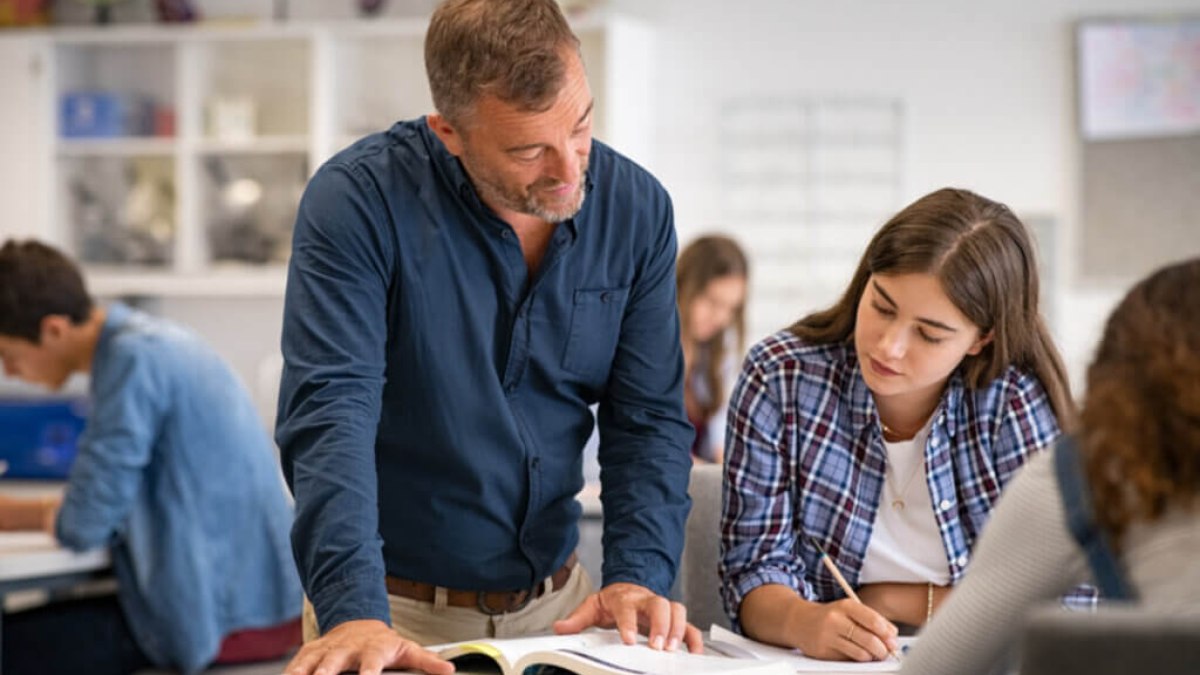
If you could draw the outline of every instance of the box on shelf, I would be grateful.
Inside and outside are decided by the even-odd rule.
[[[105,138],[153,135],[155,128],[155,107],[151,98],[137,94],[101,91],[75,91],[63,94],[61,100],[61,136],[68,138]]]
[[[18,27],[40,25],[46,24],[49,20],[50,0],[0,0],[0,27]]]

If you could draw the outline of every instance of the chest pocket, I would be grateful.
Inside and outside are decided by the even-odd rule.
[[[575,374],[602,378],[607,377],[619,338],[623,313],[629,293],[629,287],[601,289],[578,289],[574,294],[569,334],[564,352],[562,365],[564,369]]]

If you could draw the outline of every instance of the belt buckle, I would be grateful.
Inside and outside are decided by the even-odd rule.
[[[524,598],[514,607],[503,609],[495,609],[489,606],[486,599],[487,591],[478,591],[476,596],[477,602],[477,608],[484,614],[488,616],[493,616],[502,615],[507,613],[520,611],[526,607],[534,597],[534,588],[528,590],[511,592],[510,594],[513,595],[524,593]]]

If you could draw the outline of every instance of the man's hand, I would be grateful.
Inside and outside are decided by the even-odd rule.
[[[402,638],[383,622],[376,620],[356,620],[339,624],[322,637],[305,644],[288,665],[284,675],[335,675],[344,671],[355,671],[362,675],[378,675],[386,668],[417,669],[432,675],[448,675],[456,671],[453,665],[411,641]]]
[[[673,651],[683,642],[691,653],[702,653],[701,631],[687,622],[686,609],[682,604],[670,601],[641,586],[629,583],[614,583],[589,596],[570,616],[553,624],[556,634],[573,634],[592,626],[607,628],[616,627],[624,644],[634,644],[639,629],[647,633],[651,649]]]

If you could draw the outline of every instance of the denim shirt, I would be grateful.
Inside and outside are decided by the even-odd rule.
[[[283,328],[284,369],[276,435],[298,508],[293,538],[301,574],[323,631],[351,618],[389,620],[384,574],[468,591],[527,589],[562,565],[577,544],[583,447],[594,426],[588,405],[598,402],[604,525],[604,583],[631,581],[664,595],[671,586],[682,545],[692,433],[682,405],[683,366],[675,304],[673,215],[668,195],[651,175],[598,141],[591,148],[587,198],[577,216],[557,225],[539,268],[531,276],[514,230],[483,204],[459,162],[418,118],[364,139],[325,163],[305,189],[294,232]]]
[[[300,615],[301,590],[287,539],[292,515],[268,434],[248,395],[230,368],[191,332],[115,303],[109,307],[94,355],[90,386],[91,410],[56,523],[57,538],[76,551],[109,545],[118,582],[118,598],[138,645],[155,664],[195,673],[216,657],[223,637],[237,630],[275,625]]]
[[[858,585],[885,479],[886,457],[878,414],[851,342],[811,345],[785,330],[761,341],[750,351],[731,399],[728,424],[725,505],[722,520],[722,589],[727,611],[735,623],[744,597],[764,584],[785,584],[808,601],[829,602],[844,596],[835,579],[822,564],[808,537],[817,539],[852,586]],[[950,376],[933,419],[925,450],[925,481],[931,497],[953,584],[967,571],[970,553],[1004,487],[1027,460],[1052,444],[1061,432],[1048,395],[1037,377],[1012,365],[990,383],[969,389],[958,371]]]

